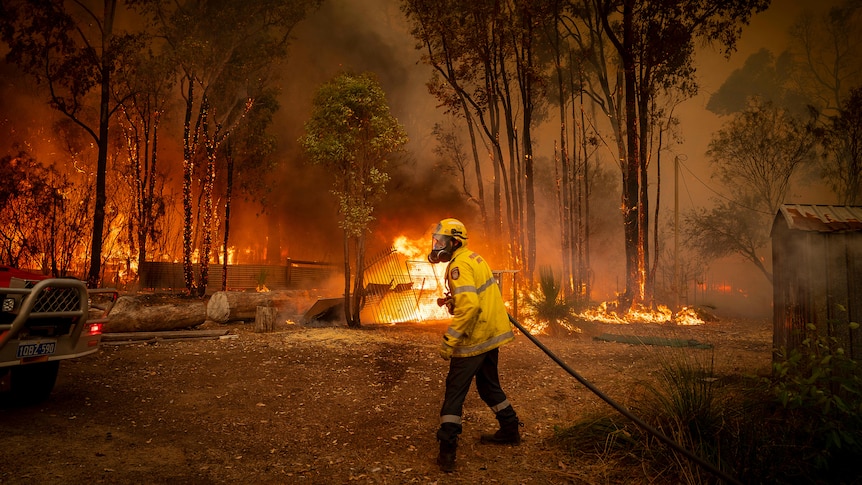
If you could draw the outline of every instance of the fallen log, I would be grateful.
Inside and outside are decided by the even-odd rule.
[[[181,301],[154,301],[148,296],[122,296],[117,300],[109,315],[109,319],[102,330],[106,333],[175,330],[191,328],[204,323],[206,319],[206,305],[204,301],[195,299],[188,299]]]
[[[222,291],[216,292],[210,297],[206,310],[207,319],[219,323],[226,323],[236,321],[245,321],[250,322],[256,319],[258,307],[269,307],[277,309],[277,320],[298,320],[306,309],[313,304],[317,297],[312,297],[306,290],[284,290],[282,291],[256,292]]]

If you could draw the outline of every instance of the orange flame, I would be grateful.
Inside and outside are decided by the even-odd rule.
[[[402,235],[397,237],[393,243],[393,248],[400,254],[404,255],[409,260],[420,260],[424,259],[424,252],[420,241],[416,240],[411,240]]]
[[[640,306],[636,306],[623,313],[616,311],[614,303],[603,302],[596,308],[581,312],[578,316],[584,319],[612,324],[622,324],[645,323],[662,324],[673,323],[677,325],[700,325],[704,323],[695,310],[689,307],[683,307],[675,316],[671,309],[664,305],[658,305],[654,310]]]

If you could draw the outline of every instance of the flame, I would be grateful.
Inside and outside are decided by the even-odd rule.
[[[409,260],[422,260],[424,257],[424,253],[421,241],[417,240],[412,240],[403,235],[396,238],[392,245],[395,250],[400,254],[404,255]]]
[[[386,288],[375,295],[380,299],[373,304],[376,320],[382,323],[393,323],[410,321],[419,322],[449,319],[451,317],[445,307],[438,306],[437,299],[444,297],[445,285],[434,266],[425,259],[425,242],[421,240],[414,240],[402,235],[393,240],[392,248],[399,258],[398,267],[403,269],[401,274],[393,274],[393,267],[389,266],[366,273],[366,282]]]
[[[437,299],[445,297],[445,283],[441,284],[435,270],[434,265],[426,261],[407,261],[408,270],[414,283],[413,287],[417,292],[417,309],[418,321],[437,320],[447,319],[451,318],[446,308],[437,304]]]
[[[639,305],[632,308],[623,313],[618,312],[614,302],[603,302],[596,308],[581,312],[578,316],[583,319],[612,324],[625,324],[642,323],[665,324],[672,323],[678,325],[700,325],[704,323],[695,310],[689,307],[683,307],[675,315],[671,309],[664,305],[659,305],[654,309],[647,308]]]
[[[677,325],[700,325],[704,323],[704,322],[693,308],[687,307],[683,307],[676,315],[676,319],[675,321]]]
[[[733,290],[732,286],[726,283],[722,283],[715,286],[715,290],[722,293],[731,293]]]

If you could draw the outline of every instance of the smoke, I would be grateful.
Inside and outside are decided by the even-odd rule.
[[[390,245],[399,234],[416,240],[426,237],[430,226],[446,216],[461,219],[471,233],[470,245],[488,258],[496,269],[505,269],[505,260],[494,260],[506,241],[494,241],[481,231],[482,223],[477,207],[463,199],[459,181],[435,169],[433,126],[444,118],[425,85],[431,74],[430,68],[418,62],[420,56],[396,0],[326,0],[320,9],[296,27],[287,61],[280,72],[280,110],[276,113],[273,129],[278,139],[277,170],[261,175],[271,182],[263,212],[256,201],[235,200],[231,229],[232,243],[240,250],[240,258],[293,259],[338,262],[342,260],[342,239],[330,178],[324,169],[306,164],[298,141],[311,111],[311,101],[317,88],[341,72],[374,72],[385,92],[393,114],[405,127],[410,139],[406,155],[390,168],[391,178],[385,199],[378,204],[374,214],[377,219],[368,242],[369,255]],[[786,45],[786,29],[801,10],[797,1],[776,0],[768,11],[754,18],[743,34],[738,51],[729,60],[705,48],[696,57],[701,95],[680,105],[676,112],[684,132],[665,160],[672,160],[672,155],[683,155],[688,167],[703,181],[709,181],[709,168],[704,155],[711,134],[721,127],[722,118],[705,110],[710,96],[717,91],[731,72],[764,47],[778,54]],[[622,220],[619,208],[619,174],[611,156],[603,152],[607,183],[593,191],[591,255],[592,278],[597,298],[608,298],[624,288],[624,253],[622,245]],[[559,136],[558,127],[536,129],[537,266],[560,267],[559,216],[555,191],[554,142]],[[24,131],[50,132],[44,121],[58,118],[41,98],[31,96],[30,82],[3,65],[0,98],[0,138],[7,153],[9,140],[34,138],[18,136]],[[681,210],[707,206],[715,194],[690,177],[680,189]],[[673,163],[664,162],[662,169],[662,218],[672,217]],[[715,268],[733,278],[736,286],[764,287],[757,274],[739,273],[733,264],[715,264]],[[160,141],[161,148],[171,147],[171,152],[161,156],[165,166],[177,167],[182,155],[176,141]],[[47,145],[45,158],[58,151]],[[812,6],[829,2],[804,1]],[[752,306],[762,309],[765,305],[759,301]],[[658,180],[654,171],[650,182]]]
[[[56,146],[57,142],[56,137],[51,134],[52,124],[59,119],[58,113],[50,108],[45,101],[46,97],[45,90],[15,66],[4,62],[0,62],[0,151],[0,156],[13,155],[22,150],[26,150],[39,161],[46,165],[53,163],[58,157],[60,149]],[[5,49],[0,50],[0,56],[5,56]]]
[[[317,89],[341,72],[373,73],[381,84],[393,115],[404,125],[409,137],[406,155],[390,167],[391,180],[387,187],[387,196],[376,207],[374,228],[369,241],[369,251],[389,246],[399,234],[421,234],[432,220],[448,216],[463,206],[460,195],[448,180],[433,175],[431,130],[439,114],[424,84],[430,75],[429,69],[418,63],[419,57],[395,0],[354,1],[325,1],[321,8],[298,26],[291,44],[289,58],[281,75],[281,106],[274,123],[279,142],[279,171],[272,176],[275,183],[266,224],[270,232],[268,237],[281,239],[282,250],[298,258],[338,260],[342,252],[342,234],[337,225],[338,215],[331,189],[331,180],[322,168],[309,166],[304,159],[298,140],[303,134],[303,125],[310,115],[312,99]],[[259,227],[262,216],[246,213],[242,218],[251,220],[252,228]]]

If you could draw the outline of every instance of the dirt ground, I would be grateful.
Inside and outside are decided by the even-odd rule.
[[[637,470],[611,470],[599,460],[570,457],[548,442],[556,426],[565,426],[585,414],[607,406],[542,353],[523,334],[501,350],[501,381],[525,426],[521,447],[480,445],[479,433],[495,429],[496,421],[472,389],[465,406],[464,427],[454,474],[441,474],[435,463],[437,448],[435,437],[447,363],[436,354],[445,322],[434,323],[368,327],[357,330],[289,325],[270,333],[255,333],[251,324],[227,325],[228,335],[219,339],[170,340],[104,345],[98,353],[62,364],[56,387],[49,401],[33,407],[0,410],[0,447],[4,454],[0,483],[111,484],[331,483],[516,484],[646,483],[649,479]],[[695,327],[643,325],[590,325],[586,332],[565,338],[540,337],[547,347],[613,399],[625,405],[635,383],[648,379],[664,357],[679,350],[663,346],[631,344],[593,339],[603,333],[677,338],[711,344],[713,349],[687,348],[693,356],[713,360],[718,374],[737,375],[769,372],[772,328],[767,320],[722,320]]]

